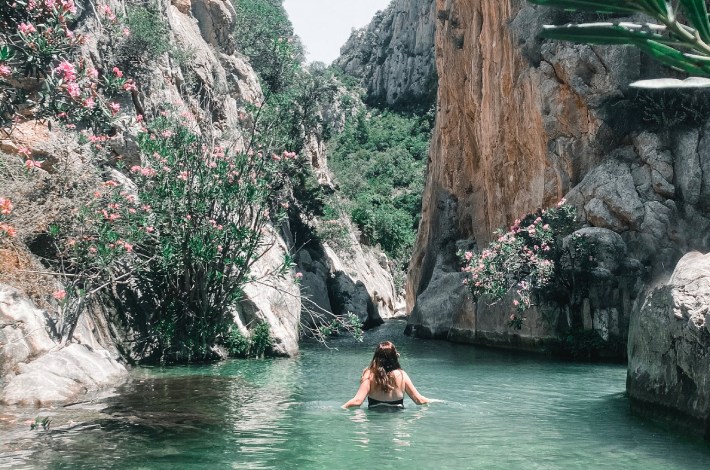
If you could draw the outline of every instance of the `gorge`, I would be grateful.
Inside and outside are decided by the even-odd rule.
[[[426,466],[445,461],[451,466],[522,468],[529,458],[556,467],[592,461],[615,468],[704,468],[710,459],[705,442],[686,442],[672,431],[655,435],[657,428],[629,412],[659,419],[696,438],[710,440],[710,259],[710,167],[709,90],[637,90],[630,82],[672,74],[631,47],[579,45],[539,39],[542,24],[572,22],[575,14],[536,6],[521,0],[395,0],[364,29],[355,31],[330,70],[299,68],[305,79],[273,122],[297,123],[273,159],[281,162],[280,150],[295,151],[304,164],[286,198],[269,208],[284,213],[263,226],[263,246],[233,314],[233,331],[250,339],[260,324],[269,325],[272,359],[162,368],[131,368],[148,357],[136,346],[145,332],[128,327],[125,318],[142,315],[140,289],[117,285],[101,299],[87,303],[69,342],[54,330],[64,323],[63,302],[51,294],[67,287],[47,275],[50,227],[82,197],[58,189],[59,176],[79,178],[85,188],[114,180],[132,188],[131,165],[147,166],[134,114],[157,120],[171,109],[196,121],[201,131],[246,153],[263,103],[269,101],[275,85],[264,78],[272,63],[258,64],[244,52],[233,28],[241,24],[239,2],[220,0],[156,0],[153,10],[165,25],[165,39],[174,48],[157,54],[140,73],[139,89],[116,99],[126,114],[109,144],[112,161],[87,164],[90,152],[71,130],[25,115],[1,141],[0,196],[15,201],[7,221],[19,235],[0,239],[0,403],[0,427],[12,452],[0,458],[0,466],[30,465],[31,459],[68,464],[18,427],[35,416],[52,415],[55,429],[46,433],[74,454],[73,465],[91,466],[90,446],[120,442],[102,463],[116,466],[126,448],[139,447],[131,466],[150,458],[155,464],[274,465],[285,462],[339,468],[343,462],[373,463],[357,451],[365,448]],[[581,227],[575,233],[595,246],[593,276],[571,296],[575,303],[539,302],[527,310],[520,329],[510,326],[511,298],[495,303],[471,298],[459,253],[480,252],[523,215],[556,206],[562,198],[576,209]],[[414,120],[422,133],[402,139],[416,156],[430,115],[434,118],[419,223],[403,288],[399,287],[399,259],[384,254],[371,213],[358,218],[357,195],[342,196],[358,172],[332,160],[342,143],[362,130],[378,135],[377,119],[390,126],[390,112]],[[390,337],[403,346],[404,364],[420,387],[445,401],[390,421],[362,410],[342,420],[337,406],[350,394],[374,344]],[[105,15],[80,1],[73,30],[89,36],[79,55],[108,73],[116,56]],[[306,329],[321,331],[320,317],[342,319],[349,313],[366,329],[364,346],[343,337],[331,340],[341,351],[324,350],[300,334]],[[558,362],[540,356],[555,350],[613,362],[608,364]],[[39,179],[21,168],[25,150],[44,160]],[[105,6],[130,18],[134,2],[110,0]],[[373,196],[371,201],[411,194],[409,186]],[[168,436],[152,445],[136,444],[156,432]],[[210,344],[210,354],[226,357],[225,344]],[[156,411],[141,405],[142,394],[155,399]],[[459,431],[451,447],[441,442],[455,427]],[[280,5],[281,1],[253,1],[243,5]],[[335,452],[313,451],[330,441]],[[403,160],[398,147],[381,150]],[[500,448],[518,450],[500,461]],[[100,393],[118,385],[116,397]],[[363,174],[379,163],[368,159]],[[382,321],[406,313],[406,322],[392,320]],[[510,422],[523,427],[511,434]]]

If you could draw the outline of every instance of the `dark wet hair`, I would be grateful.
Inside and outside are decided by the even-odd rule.
[[[395,370],[401,369],[399,362],[399,356],[393,343],[389,341],[384,341],[378,345],[373,356],[369,369],[372,378],[377,388],[381,389],[385,392],[389,392],[395,386],[395,378],[389,373]]]

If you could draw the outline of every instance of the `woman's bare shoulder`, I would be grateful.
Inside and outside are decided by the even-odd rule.
[[[361,380],[369,380],[371,377],[371,372],[369,368],[365,368],[362,373],[361,378]]]

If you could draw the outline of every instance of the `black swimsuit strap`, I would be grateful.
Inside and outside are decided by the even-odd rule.
[[[403,404],[404,398],[398,399],[400,400],[388,401],[384,401],[375,399],[368,396],[368,407],[370,407],[380,405],[399,406],[403,406]]]

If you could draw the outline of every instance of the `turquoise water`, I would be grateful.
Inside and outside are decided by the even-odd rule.
[[[630,415],[624,394],[625,368],[620,365],[574,364],[485,349],[401,337],[403,322],[391,322],[367,335],[363,344],[348,340],[334,341],[337,351],[306,344],[300,358],[256,361],[230,361],[216,365],[137,370],[133,381],[120,388],[115,395],[60,409],[35,411],[0,409],[0,468],[325,468],[624,469],[710,469],[710,445],[690,440]],[[423,395],[446,401],[419,408],[407,399],[405,411],[383,414],[362,409],[345,411],[338,407],[356,392],[360,372],[370,360],[374,343],[393,338],[401,352],[402,363]],[[23,421],[32,415],[53,415],[50,431],[30,431]]]

